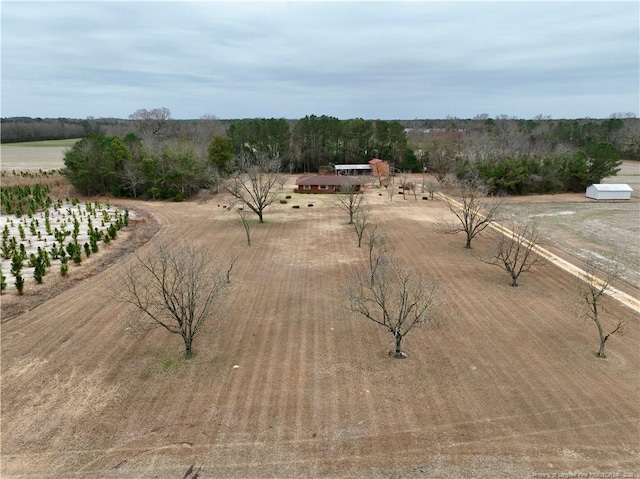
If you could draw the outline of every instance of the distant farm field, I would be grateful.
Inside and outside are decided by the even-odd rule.
[[[55,140],[4,144],[0,145],[0,169],[5,170],[47,170],[58,169],[64,167],[64,153],[76,143],[77,139],[69,139],[67,140]]]
[[[596,359],[596,329],[573,315],[575,278],[551,263],[521,278],[521,286],[513,289],[506,273],[475,258],[490,247],[487,239],[479,239],[471,251],[464,249],[464,238],[438,233],[437,220],[452,215],[442,201],[388,196],[373,188],[365,195],[395,254],[411,269],[439,277],[446,288],[448,301],[440,327],[416,330],[407,337],[408,360],[393,360],[387,355],[392,343],[390,334],[368,321],[351,317],[344,307],[344,285],[351,273],[365,266],[365,250],[357,248],[356,237],[330,196],[292,194],[294,177],[289,178],[287,204],[275,203],[265,214],[266,224],[253,226],[252,245],[248,247],[238,215],[222,207],[231,200],[221,194],[206,202],[167,203],[119,200],[116,205],[149,213],[161,227],[150,243],[167,239],[201,245],[224,266],[234,254],[239,258],[213,333],[196,338],[194,359],[180,360],[181,339],[158,330],[139,338],[127,331],[123,308],[104,299],[116,272],[134,259],[125,255],[101,273],[86,277],[37,307],[2,323],[1,477],[181,478],[190,466],[201,469],[200,478],[322,477],[425,478],[561,477],[562,473],[634,474],[639,472],[640,382],[640,329],[637,312],[612,302],[605,311],[605,324],[624,318],[630,323],[627,334],[609,339],[607,360]],[[587,200],[581,194],[512,200],[514,213],[539,215],[555,250],[577,260],[574,235],[562,235],[562,217],[598,219],[601,226],[588,238],[580,238],[582,248],[623,249],[630,259],[639,245],[620,231],[638,227],[639,201],[603,204]],[[629,281],[625,290],[638,298],[638,287]],[[610,213],[615,217],[613,234],[606,233]],[[3,294],[3,305],[17,299]]]
[[[3,147],[14,148],[25,148],[36,147],[40,148],[45,147],[70,147],[74,145],[79,139],[74,139],[50,140],[33,141],[29,142],[11,143],[6,143],[2,144]]]
[[[620,183],[627,184],[634,190],[631,197],[640,198],[640,161],[624,160],[620,170],[616,176],[603,179],[603,183]]]

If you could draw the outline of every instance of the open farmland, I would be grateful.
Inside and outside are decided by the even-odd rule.
[[[624,269],[622,277],[636,288],[640,288],[640,204],[637,200],[598,202],[588,199],[583,194],[560,194],[510,198],[505,205],[506,215],[517,218],[528,217],[535,218],[538,222],[542,233],[544,246],[571,261],[580,264],[589,257],[594,258],[599,267],[608,267],[619,263]]]
[[[463,238],[437,233],[436,220],[450,214],[442,202],[395,198],[392,203],[373,189],[366,194],[395,253],[411,268],[440,277],[447,289],[448,304],[441,327],[413,331],[405,341],[409,360],[390,360],[391,336],[371,323],[349,316],[341,294],[347,277],[366,261],[343,214],[327,196],[294,195],[288,205],[276,204],[265,213],[266,224],[253,226],[252,245],[247,247],[238,215],[221,207],[228,200],[220,195],[207,203],[117,202],[120,208],[132,207],[151,213],[162,226],[152,240],[190,241],[207,248],[223,267],[233,255],[239,256],[215,333],[196,337],[194,359],[180,360],[181,339],[158,330],[141,338],[128,333],[122,308],[105,300],[115,273],[133,258],[126,256],[104,272],[90,276],[42,304],[2,324],[2,477],[66,478],[71,477],[182,477],[191,464],[202,468],[201,477],[533,477],[534,473],[639,473],[640,330],[637,313],[612,303],[607,318],[629,318],[629,334],[607,342],[608,360],[598,360],[596,326],[575,319],[572,313],[574,277],[550,264],[522,278],[520,288],[511,288],[506,274],[471,257],[487,249],[487,240],[477,240],[472,251],[465,250]],[[631,222],[638,218],[638,202],[627,213]],[[557,250],[571,243],[556,242]],[[619,246],[633,250],[637,244]],[[637,297],[637,288],[626,286]]]
[[[70,140],[57,140],[2,144],[0,147],[0,170],[50,170],[64,168],[64,155],[67,150],[70,149],[77,140],[72,139]]]
[[[622,163],[620,170],[616,176],[610,177],[603,179],[602,183],[622,183],[627,184],[634,190],[631,197],[640,198],[640,161],[633,161],[627,160]]]

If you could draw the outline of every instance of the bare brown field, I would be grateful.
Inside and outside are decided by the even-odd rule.
[[[64,168],[64,154],[70,148],[67,146],[25,146],[3,145],[0,148],[0,170],[49,170]]]
[[[247,246],[237,215],[222,208],[226,198],[216,197],[207,203],[118,202],[149,212],[162,226],[151,242],[166,238],[200,244],[224,265],[231,255],[238,254],[224,315],[213,333],[196,338],[194,359],[180,360],[181,340],[158,330],[141,338],[127,334],[122,309],[105,299],[115,272],[133,258],[124,255],[111,268],[85,278],[49,300],[2,324],[1,476],[5,478],[148,478],[180,478],[193,463],[205,478],[319,477],[452,478],[533,477],[537,474],[588,473],[638,473],[640,460],[640,332],[637,313],[613,303],[607,311],[608,318],[629,318],[629,334],[607,342],[608,360],[596,359],[597,337],[595,326],[576,319],[572,314],[574,277],[550,264],[522,278],[520,287],[512,288],[505,273],[471,257],[489,247],[486,240],[477,241],[472,251],[465,250],[463,238],[437,233],[436,220],[450,214],[441,201],[388,200],[373,190],[366,193],[396,254],[412,268],[441,277],[450,300],[441,327],[417,330],[407,337],[408,360],[390,359],[391,335],[369,322],[349,316],[342,303],[344,279],[365,261],[344,215],[327,196],[295,195],[288,205],[276,204],[265,213],[266,224],[253,227],[252,246]],[[557,242],[558,250],[571,243]]]
[[[640,198],[640,161],[623,160],[620,170],[616,176],[610,177],[603,179],[603,183],[619,183],[628,184],[633,189],[632,196],[634,198]]]
[[[532,217],[538,221],[542,233],[544,245],[569,260],[582,265],[587,257],[595,258],[597,263],[602,267],[618,264],[624,267],[622,277],[635,288],[640,288],[640,202],[636,199],[620,201],[595,201],[577,193],[571,194],[529,196],[509,198],[506,204],[505,213],[517,218]]]

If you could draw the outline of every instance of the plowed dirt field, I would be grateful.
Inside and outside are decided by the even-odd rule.
[[[357,248],[356,234],[346,224],[347,217],[328,196],[294,195],[288,204],[275,204],[265,212],[265,224],[252,227],[252,245],[248,247],[238,215],[222,207],[229,200],[220,195],[205,203],[118,202],[119,207],[133,206],[154,216],[161,226],[151,242],[166,239],[203,245],[225,267],[231,256],[238,255],[225,303],[211,323],[215,331],[196,337],[194,359],[181,360],[181,338],[159,330],[142,337],[129,334],[122,306],[108,302],[107,293],[116,272],[134,258],[126,254],[108,268],[87,277],[57,295],[2,324],[1,478],[182,478],[189,467],[201,468],[200,478],[395,477],[399,478],[554,477],[573,472],[585,474],[636,474],[640,460],[640,332],[637,313],[613,302],[606,312],[606,325],[621,317],[629,320],[628,334],[609,339],[606,360],[596,358],[597,332],[594,325],[574,318],[573,311],[575,277],[551,264],[521,278],[519,288],[512,288],[507,274],[472,257],[488,247],[487,240],[478,239],[471,251],[464,249],[464,238],[438,233],[436,220],[452,215],[441,201],[394,198],[393,203],[373,189],[365,193],[394,251],[410,268],[438,276],[446,287],[448,302],[441,326],[413,331],[406,339],[407,360],[390,359],[391,335],[371,322],[351,316],[345,309],[344,284],[351,273],[365,265],[365,250]]]

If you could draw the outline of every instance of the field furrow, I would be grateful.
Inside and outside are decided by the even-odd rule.
[[[445,288],[447,300],[437,325],[414,330],[406,339],[407,360],[394,360],[387,355],[393,344],[390,332],[347,311],[344,290],[353,272],[366,266],[366,248],[357,249],[356,236],[343,213],[328,198],[295,196],[288,205],[276,204],[265,213],[265,224],[252,224],[250,247],[237,215],[218,205],[228,204],[228,198],[218,197],[206,203],[131,202],[155,216],[162,226],[145,251],[158,241],[191,242],[206,248],[224,271],[232,257],[238,256],[224,298],[209,325],[211,330],[196,337],[194,358],[182,360],[182,338],[157,329],[141,337],[126,330],[128,316],[119,304],[109,303],[107,291],[118,284],[114,276],[135,258],[131,255],[2,325],[2,477],[66,478],[71,477],[181,477],[190,465],[203,466],[203,477],[529,477],[535,472],[586,471],[636,471],[639,458],[638,440],[640,387],[637,380],[640,363],[638,316],[614,302],[606,311],[607,324],[620,317],[630,321],[626,336],[613,336],[607,344],[608,360],[596,359],[597,331],[573,315],[575,277],[549,264],[521,277],[520,286],[512,289],[507,273],[478,259],[490,246],[488,238],[478,238],[468,251],[461,236],[438,233],[437,219],[451,214],[442,202],[380,197],[373,191],[367,193],[373,211],[393,253],[411,271],[437,277]]]

